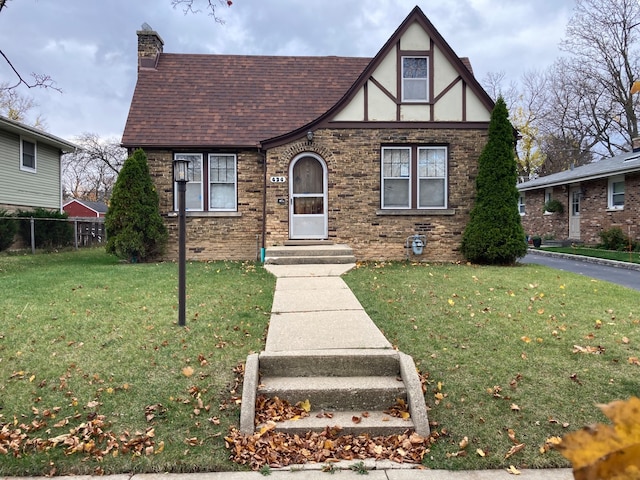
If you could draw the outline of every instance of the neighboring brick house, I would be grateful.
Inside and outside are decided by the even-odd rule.
[[[298,242],[332,242],[348,244],[359,260],[405,259],[407,238],[414,234],[426,235],[427,244],[421,259],[428,261],[460,260],[459,244],[474,200],[478,158],[486,142],[489,122],[494,103],[473,75],[469,62],[458,57],[422,12],[416,6],[374,58],[164,54],[162,38],[153,30],[138,30],[138,79],[121,144],[129,149],[144,148],[160,199],[160,208],[171,234],[169,258],[177,256],[176,188],[172,178],[172,161],[176,158],[190,159],[194,180],[187,184],[187,257],[194,259],[257,259],[259,248]]]
[[[600,243],[599,233],[612,227],[619,227],[634,240],[640,240],[640,151],[634,151],[598,161],[569,170],[541,177],[519,184],[520,198],[520,208],[523,226],[528,235],[537,235],[558,240],[580,241],[590,245]],[[545,204],[551,199],[560,201],[563,212],[545,212]]]
[[[75,151],[77,147],[72,143],[38,129],[0,115],[0,210],[11,212],[18,210],[30,210],[36,208],[43,208],[62,212],[61,157],[63,153]]]
[[[63,210],[67,213],[69,217],[76,217],[85,218],[96,217],[100,218],[105,216],[108,208],[106,204],[102,202],[91,201],[78,199],[72,199],[63,205]]]

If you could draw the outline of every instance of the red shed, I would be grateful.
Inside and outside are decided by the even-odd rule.
[[[63,210],[71,217],[80,217],[84,218],[93,217],[104,217],[108,208],[106,204],[102,202],[97,202],[77,199],[73,199],[63,205]]]

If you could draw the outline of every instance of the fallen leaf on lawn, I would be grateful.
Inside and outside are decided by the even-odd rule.
[[[624,344],[628,344],[630,341],[628,337],[624,336],[623,338],[622,336],[622,343]]]
[[[531,341],[530,337],[524,336],[520,338],[522,339],[521,340],[526,343],[530,343]]]
[[[562,438],[557,436],[554,436],[550,437],[545,440],[545,445],[541,446],[539,450],[541,454],[543,454],[547,452],[553,448],[555,448],[562,443]]]
[[[512,403],[510,407],[512,411],[520,411],[520,407],[517,404],[513,403]]]
[[[629,357],[628,359],[628,363],[631,365],[640,365],[640,359],[637,357]]]
[[[511,441],[515,444],[516,444],[520,443],[516,440],[515,435],[515,431],[512,429],[508,429],[508,436]]]
[[[511,465],[510,465],[508,469],[506,471],[511,474],[516,475],[520,475],[521,473],[515,466]]]
[[[519,452],[523,449],[524,449],[525,445],[524,443],[523,443],[512,446],[505,456],[505,460],[506,459]]]
[[[485,457],[486,455],[486,453],[481,449],[479,447],[476,451],[477,454],[481,457]]]
[[[467,455],[467,452],[464,450],[460,450],[460,451],[453,453],[446,452],[446,456],[448,458],[463,457]]]
[[[182,369],[182,374],[187,377],[191,377],[194,373],[194,369],[190,366],[187,366]]]
[[[459,443],[459,447],[462,451],[463,450],[466,448],[467,448],[469,442],[467,436],[465,436]]]
[[[597,424],[593,426],[569,433],[564,436],[558,448],[563,456],[572,462],[575,479],[584,478],[605,478],[628,479],[636,478],[640,467],[640,398],[632,397],[626,401],[615,401],[598,407],[612,421],[614,425]]]
[[[587,346],[583,347],[578,345],[573,345],[574,348],[572,353],[580,353],[597,354],[601,354],[605,352],[605,348],[601,346]]]

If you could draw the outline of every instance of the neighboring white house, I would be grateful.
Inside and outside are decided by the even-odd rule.
[[[62,211],[61,154],[74,151],[77,147],[70,142],[25,124],[0,116],[0,210],[11,212],[20,209],[44,208],[53,210]]]

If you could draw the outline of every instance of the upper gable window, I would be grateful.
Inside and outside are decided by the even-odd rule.
[[[20,163],[20,169],[25,171],[34,172],[36,171],[36,143],[25,139],[21,139]]]
[[[408,102],[424,102],[428,101],[428,57],[408,57],[402,57],[402,100]]]

